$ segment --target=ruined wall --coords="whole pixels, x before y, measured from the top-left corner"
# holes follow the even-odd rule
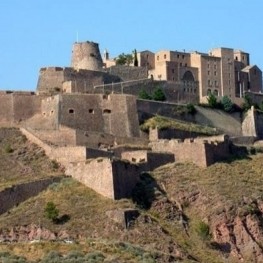
[[[158,167],[159,167],[168,163],[171,163],[175,161],[175,159],[174,154],[169,153],[157,152],[153,152],[146,150],[139,150],[135,151],[130,151],[122,152],[121,155],[121,159],[127,160],[134,163],[146,163],[143,167],[144,170],[151,171]]]
[[[150,145],[154,151],[167,152],[173,153],[175,156],[175,160],[181,162],[192,162],[201,167],[206,167],[212,164],[216,161],[218,161],[228,157],[230,153],[229,154],[229,149],[228,142],[204,142],[199,140],[195,141],[190,139],[187,139],[183,141],[175,140],[160,140],[156,142],[151,142]]]
[[[6,212],[13,207],[17,205],[31,197],[38,195],[41,191],[45,190],[49,185],[55,182],[59,182],[62,178],[56,177],[54,178],[49,178],[22,184],[12,186],[12,187],[7,188],[0,192],[0,214],[2,214]]]
[[[244,118],[242,124],[242,135],[247,136],[252,136],[257,137],[257,133],[255,121],[255,110],[253,106],[252,107],[252,108],[246,112],[244,114]]]
[[[191,138],[195,138],[201,135],[201,133],[192,132],[190,131],[186,131],[175,129],[160,129],[156,128],[154,129],[150,129],[149,132],[149,140],[151,141],[155,141],[161,139],[173,139],[175,138],[180,139]]]

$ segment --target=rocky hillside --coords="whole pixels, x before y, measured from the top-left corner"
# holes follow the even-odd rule
[[[184,164],[177,163],[162,167],[149,174],[141,174],[141,182],[134,191],[133,198],[114,201],[102,197],[91,190],[70,178],[64,178],[60,182],[54,183],[36,196],[18,204],[7,212],[0,215],[0,262],[54,262],[200,262],[208,263],[225,262],[263,262],[263,189],[262,185],[263,173],[262,153],[241,159],[235,159],[213,165],[205,169],[201,169],[190,163]],[[61,169],[53,162],[47,159],[41,149],[31,144],[15,130],[1,130],[1,146],[0,159],[2,168],[0,173],[1,191],[10,185],[43,177],[61,173]],[[48,202],[53,202],[58,210],[57,219],[52,221],[46,217],[45,208]],[[138,214],[131,219],[124,217],[126,210],[137,210]]]

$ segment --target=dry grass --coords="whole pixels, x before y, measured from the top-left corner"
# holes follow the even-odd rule
[[[144,131],[149,131],[150,128],[157,128],[161,130],[164,129],[170,129],[168,128],[176,129],[184,131],[194,132],[199,133],[203,135],[215,135],[219,134],[217,130],[214,128],[206,126],[204,126],[192,123],[168,118],[161,116],[156,116],[151,118],[146,121],[141,125],[141,129]]]

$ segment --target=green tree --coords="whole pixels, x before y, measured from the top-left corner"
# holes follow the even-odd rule
[[[216,108],[218,103],[217,102],[217,97],[213,94],[210,92],[207,97],[207,99],[209,107],[214,108]]]
[[[153,100],[158,101],[165,101],[166,99],[165,95],[162,89],[160,88],[156,88],[154,91],[152,96]]]
[[[245,94],[243,98],[244,100],[242,105],[242,109],[246,111],[250,109],[253,104],[252,105],[252,101],[250,97],[248,96],[250,95]]]
[[[53,202],[49,202],[46,204],[45,211],[44,209],[45,215],[46,217],[54,222],[58,219],[59,211],[56,206]]]
[[[141,91],[140,89],[138,96],[140,99],[151,100],[152,98],[143,88]]]
[[[138,67],[138,62],[137,51],[135,48],[134,53],[134,66],[137,67]]]
[[[128,66],[133,63],[133,55],[131,54],[125,54],[123,53],[119,55],[116,59],[116,65],[128,65]]]
[[[221,101],[224,111],[228,112],[232,111],[234,105],[233,104],[230,98],[226,95],[224,96],[223,96]]]

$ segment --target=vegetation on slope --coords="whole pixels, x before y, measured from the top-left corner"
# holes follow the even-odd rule
[[[161,130],[172,128],[170,129],[176,129],[184,131],[194,132],[199,133],[205,135],[217,135],[218,131],[214,128],[213,128],[192,123],[168,118],[160,116],[156,116],[147,120],[141,125],[141,129],[144,131],[149,131],[150,128],[157,128]]]
[[[238,262],[235,257],[230,257],[230,251],[224,251],[215,246],[213,239],[211,222],[222,215],[228,216],[227,222],[231,225],[235,217],[245,218],[248,214],[256,217],[261,215],[256,205],[263,200],[262,175],[262,154],[250,156],[241,160],[231,160],[225,163],[217,163],[205,169],[199,168],[189,163],[183,164],[179,163],[166,165],[148,174],[142,174],[142,179],[135,189],[131,200],[126,199],[115,201],[104,198],[90,189],[70,178],[65,178],[59,183],[55,183],[37,196],[29,199],[0,216],[0,236],[4,233],[16,233],[15,229],[20,225],[24,230],[27,226],[36,225],[48,234],[53,233],[57,235],[56,242],[44,241],[34,243],[26,242],[6,244],[0,242],[0,259],[5,258],[6,262],[71,262],[91,262],[207,262],[211,263]],[[106,212],[128,208],[138,208],[141,214],[128,229],[108,216]],[[59,211],[58,221],[54,222],[45,216],[45,207],[49,202],[53,202]],[[13,162],[13,168],[2,173],[1,177],[12,178],[12,174],[19,170],[18,162]],[[1,152],[0,157],[6,156],[6,160],[13,158],[13,153],[19,150],[20,146],[15,148],[12,153]],[[13,146],[18,137],[16,135],[9,143]],[[13,260],[12,255],[22,256],[27,259],[18,258]],[[34,159],[28,162],[28,167],[34,166]],[[248,255],[244,262],[254,262]],[[28,154],[32,154],[30,144],[26,141],[29,147]],[[68,239],[74,242],[65,243]],[[32,178],[37,175],[33,173]],[[15,175],[20,180],[19,175]]]

